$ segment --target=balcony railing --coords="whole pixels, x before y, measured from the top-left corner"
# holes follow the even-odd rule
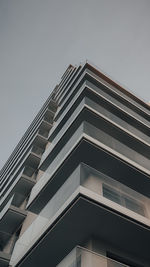
[[[47,143],[47,137],[46,139],[47,136],[44,130],[42,133],[42,130],[39,130],[37,133],[33,142],[33,145],[43,148],[45,148],[45,146]]]
[[[64,161],[71,152],[74,151],[74,148],[80,141],[83,138],[95,144],[98,149],[104,149],[104,151],[108,152],[110,161],[114,161],[113,156],[117,157],[123,161],[125,166],[126,162],[129,166],[133,166],[137,169],[143,171],[141,172],[149,173],[150,168],[149,159],[149,154],[150,149],[149,147],[130,137],[113,126],[110,131],[108,127],[112,126],[104,120],[99,117],[95,117],[95,114],[85,111],[85,120],[79,126],[77,124],[73,126],[78,127],[76,131],[72,134],[70,129],[64,138],[66,142],[61,141],[58,146],[53,143],[47,148],[43,154],[40,164],[45,165],[46,169],[45,173],[42,180],[37,183],[33,189],[30,197],[29,206],[36,196],[35,194],[35,190],[38,195],[40,191],[38,193],[37,188],[39,187],[40,189],[46,185],[50,179],[51,176],[49,174],[53,175],[57,169]],[[105,162],[104,166],[107,166],[107,160],[105,155],[103,161]],[[143,188],[142,181],[138,181],[142,184],[137,186],[142,188]],[[53,150],[54,152],[52,157],[50,153]],[[91,123],[94,117],[94,125]],[[111,133],[111,135],[107,133],[108,129]],[[106,132],[101,128],[105,128]],[[111,169],[115,172],[115,168]],[[88,153],[87,155],[84,157],[88,157]],[[130,144],[130,147],[127,145]],[[126,169],[128,168],[126,165]],[[59,149],[56,148],[59,147]]]
[[[55,267],[128,267],[128,265],[126,265],[120,262],[116,261],[104,256],[89,250],[81,247],[77,246]]]
[[[49,133],[49,130],[44,129],[44,126],[43,128],[41,127],[38,132],[39,134],[40,135],[44,137],[45,138],[47,138]]]
[[[55,113],[57,110],[57,103],[53,100],[51,100],[48,107],[51,111]]]
[[[12,263],[18,256],[17,250],[23,253],[34,243],[47,228],[51,220],[55,217],[65,208],[67,204],[80,193],[92,198],[97,201],[101,204],[107,207],[112,209],[118,213],[118,211],[128,217],[134,220],[150,225],[150,213],[149,209],[150,205],[150,200],[137,192],[113,179],[99,172],[85,164],[81,163],[74,171],[71,175],[55,194],[49,201],[40,213],[36,216],[34,221],[20,237],[17,242],[15,246],[14,253],[12,257]]]
[[[47,137],[47,136],[49,133],[49,131],[52,127],[53,126],[52,123],[49,122],[44,119],[43,120],[39,128],[39,130],[42,130],[43,134],[44,132],[43,136]]]
[[[27,159],[26,160],[25,165],[26,165],[32,168],[36,169],[40,162],[42,155],[44,151],[44,149],[37,146],[33,145],[30,150],[29,150]]]
[[[19,192],[21,195],[28,196],[30,191],[31,191],[32,187],[34,186],[35,182],[33,175],[35,171],[36,170],[27,165],[20,171],[16,178],[14,182],[9,188],[7,191],[7,194],[4,195],[5,199],[10,193],[12,195],[17,192]],[[5,187],[3,190],[4,191]]]
[[[12,252],[16,241],[18,237],[17,236],[16,234],[12,234],[14,235],[1,231],[0,232],[0,251],[1,255],[4,254],[8,256],[9,254],[10,256]]]
[[[34,145],[31,150],[31,152],[39,156],[40,157],[41,157],[44,151],[45,150],[39,147]]]
[[[11,234],[1,231],[0,232],[0,265],[1,267],[5,267],[9,266],[9,263],[14,246],[16,241],[18,237],[17,233]]]
[[[104,197],[104,199],[107,199],[111,201],[110,203],[114,202],[120,206],[126,207],[125,208],[145,217],[150,218],[150,199],[115,180],[99,172],[87,165],[83,163],[72,173],[72,174],[65,183],[59,190],[53,198],[55,199],[57,195],[57,193],[59,197],[60,195],[59,191],[62,191],[62,196],[63,194],[63,188],[68,187],[68,190],[65,201],[75,190],[80,185]],[[36,195],[36,191],[40,191],[40,187],[41,189],[43,182],[44,184],[45,177],[43,176],[36,185],[33,189],[34,194]],[[71,181],[72,178],[72,187],[69,181]],[[75,185],[76,187],[73,186]],[[50,202],[51,203],[52,199]]]
[[[21,224],[25,218],[27,214],[25,210],[24,209],[25,205],[24,200],[25,202],[25,196],[21,195],[22,194],[15,193],[10,199],[7,203],[3,209],[0,214],[0,230],[6,233],[7,233],[11,234],[15,232]],[[1,235],[0,237],[1,239]]]
[[[119,206],[125,207],[127,209],[150,219],[150,199],[141,194],[125,185],[103,174],[87,165],[82,163],[81,166],[81,185],[103,196],[104,198],[109,200],[114,203],[119,204]]]
[[[50,123],[52,124],[53,122],[53,120],[55,113],[49,109],[48,108],[44,116],[44,120],[45,120]]]

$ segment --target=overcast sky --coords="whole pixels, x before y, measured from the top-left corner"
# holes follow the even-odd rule
[[[148,102],[150,99],[150,6],[150,0],[0,0],[0,123],[0,168],[1,168],[46,99],[54,87],[69,64],[78,64],[88,59],[109,75],[114,79]]]

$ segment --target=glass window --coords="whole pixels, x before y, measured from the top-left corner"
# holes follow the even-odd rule
[[[144,216],[145,215],[144,212],[144,208],[141,206],[143,205],[141,205],[137,202],[132,199],[125,196],[124,199],[125,203],[125,207],[126,207],[131,210],[135,212]]]
[[[114,202],[119,203],[117,204],[121,204],[121,199],[120,195],[117,191],[112,188],[105,185],[103,185],[103,196],[113,201]]]
[[[103,184],[103,196],[110,200],[119,204],[139,214],[143,216],[145,216],[144,209],[143,205],[137,201],[129,197],[129,196],[122,193],[107,185]]]

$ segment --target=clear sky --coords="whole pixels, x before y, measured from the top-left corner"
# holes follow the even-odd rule
[[[0,124],[0,168],[1,168],[20,139],[42,105],[54,87],[69,64],[78,64],[88,59],[109,75],[115,80],[119,82],[147,102],[150,100],[150,87],[149,83],[150,73],[150,0],[0,0]]]

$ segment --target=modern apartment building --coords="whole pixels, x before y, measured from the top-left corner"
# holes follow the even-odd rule
[[[138,267],[150,267],[150,121],[150,106],[125,89],[101,72],[94,66],[87,62],[77,67],[69,65],[60,82],[55,88],[28,129],[1,171],[0,230],[0,266],[38,267],[123,267],[127,266]]]

